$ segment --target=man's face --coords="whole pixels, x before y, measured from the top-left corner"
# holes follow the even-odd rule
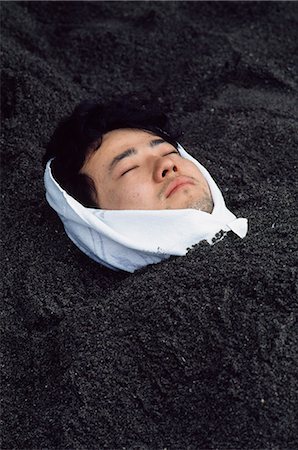
[[[97,202],[102,209],[115,210],[151,210],[192,208],[211,213],[213,208],[212,196],[207,182],[197,167],[190,161],[181,157],[177,150],[170,144],[158,136],[142,130],[126,129],[119,129],[106,133],[103,137],[100,147],[87,158],[80,172],[87,175],[93,179],[97,194]]]

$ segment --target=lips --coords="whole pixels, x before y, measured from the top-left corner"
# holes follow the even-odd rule
[[[165,193],[165,197],[167,198],[174,194],[178,189],[188,184],[189,185],[194,185],[194,183],[190,178],[186,177],[180,177],[170,182],[170,183],[166,189]]]

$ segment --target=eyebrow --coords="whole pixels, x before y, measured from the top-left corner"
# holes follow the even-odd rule
[[[118,155],[114,157],[109,165],[108,169],[110,173],[118,163],[125,158],[137,154],[137,149],[133,147],[127,149]],[[154,139],[149,142],[149,146],[152,148],[156,147],[156,146],[166,142],[164,139],[160,138],[156,139]]]
[[[154,147],[165,142],[165,140],[161,138],[157,138],[159,139],[155,139],[151,140],[149,144],[152,149]]]

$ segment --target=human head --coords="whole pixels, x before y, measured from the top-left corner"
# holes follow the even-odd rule
[[[59,183],[68,193],[85,206],[107,209],[171,209],[196,208],[211,213],[213,207],[211,194],[207,182],[196,166],[191,162],[180,156],[176,139],[169,130],[167,117],[159,111],[146,108],[136,103],[132,105],[123,100],[105,105],[95,102],[84,101],[76,107],[73,113],[59,124],[47,148],[45,160],[52,158],[52,172]]]
[[[226,207],[221,191],[205,167],[185,150],[169,132],[165,116],[159,113],[152,114],[142,108],[134,109],[119,107],[103,107],[97,104],[82,103],[71,116],[59,125],[47,149],[44,177],[47,201],[57,213],[62,221],[67,234],[79,249],[97,262],[113,269],[119,269],[131,272],[152,263],[157,263],[173,255],[185,255],[192,246],[204,240],[210,243],[228,231],[232,231],[243,238],[247,231],[247,219],[238,218]],[[97,176],[101,175],[107,161],[122,172],[132,168],[120,164],[135,161],[140,156],[148,162],[144,165],[151,177],[157,175],[150,168],[155,167],[161,177],[165,175],[162,185],[162,194],[176,188],[172,181],[168,184],[168,175],[173,178],[193,177],[198,184],[179,188],[173,199],[183,199],[201,184],[207,183],[209,190],[209,211],[210,201],[214,203],[211,214],[199,205],[189,204],[180,205],[180,209],[172,203],[157,206],[145,205],[149,209],[144,209],[144,194],[137,209],[126,210],[120,203],[119,209],[103,209],[112,205],[106,205],[104,180],[97,180]],[[137,195],[146,183],[137,181]],[[92,158],[91,169],[97,168],[95,173],[87,169]]]

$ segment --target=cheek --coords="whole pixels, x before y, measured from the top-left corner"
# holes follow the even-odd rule
[[[116,186],[106,186],[105,189],[102,193],[102,203],[105,208],[103,209],[139,209],[142,207],[150,206],[153,200],[153,193],[149,185],[143,182],[136,182],[136,180],[126,180],[122,183],[120,183]]]
[[[190,161],[188,161],[189,172],[191,172],[191,176],[192,176],[197,179],[203,181],[204,183],[208,183],[207,182],[205,179],[205,178],[199,169],[195,164]]]
[[[118,192],[119,196],[124,202],[134,204],[138,206],[142,203],[147,203],[150,199],[152,194],[151,191],[150,186],[143,182],[138,183],[134,182],[132,183],[128,183]]]
[[[188,160],[185,160],[185,164],[188,169],[188,170],[192,171],[192,172],[197,174],[201,174],[201,173],[197,166],[192,162]]]

